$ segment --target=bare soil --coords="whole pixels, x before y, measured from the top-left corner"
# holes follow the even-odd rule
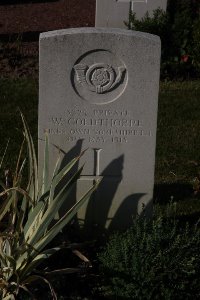
[[[39,33],[47,31],[69,28],[82,27],[93,27],[95,23],[95,4],[96,0],[89,0],[85,1],[81,0],[67,0],[27,1],[26,5],[22,0],[20,5],[18,0],[13,0],[6,3],[16,3],[14,4],[1,5],[4,1],[0,1],[0,78],[29,76],[34,77],[38,77],[38,47]]]
[[[73,0],[41,1],[41,3],[36,3],[27,0],[27,4],[4,5],[0,5],[0,34],[6,34],[28,32],[39,32],[60,29],[73,27],[77,27],[94,26],[95,16],[95,4],[96,0]],[[21,2],[16,0],[16,4]]]

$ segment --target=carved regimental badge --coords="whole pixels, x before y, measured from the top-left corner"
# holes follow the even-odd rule
[[[123,66],[118,67],[116,71],[111,65],[110,65],[103,63],[97,63],[90,66],[88,66],[84,64],[78,64],[74,66],[74,67],[76,74],[76,78],[79,83],[83,85],[91,91],[100,94],[108,92],[114,88],[118,84],[119,84],[122,79],[123,72],[125,72],[125,67]]]
[[[106,104],[114,101],[121,96],[124,91],[127,84],[128,78],[127,70],[125,64],[111,52],[107,50],[99,49],[84,53],[76,62],[73,67],[72,74],[71,73],[72,84],[76,93],[83,99],[91,103],[96,104]]]

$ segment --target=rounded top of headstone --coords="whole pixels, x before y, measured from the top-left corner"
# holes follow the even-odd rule
[[[158,36],[143,32],[130,30],[115,28],[106,28],[86,27],[82,27],[80,28],[76,28],[64,29],[52,31],[44,32],[40,34],[40,39],[54,38],[55,37],[76,34],[108,34],[119,35],[142,38],[151,40],[155,42],[160,43],[160,37]]]

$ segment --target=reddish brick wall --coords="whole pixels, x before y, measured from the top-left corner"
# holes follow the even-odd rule
[[[66,28],[73,27],[83,27],[94,26],[95,18],[95,4],[96,0],[60,0],[53,2],[48,2],[48,0],[44,3],[29,3],[25,4],[5,5],[0,5],[0,34],[6,34],[28,32],[41,32],[46,31]]]

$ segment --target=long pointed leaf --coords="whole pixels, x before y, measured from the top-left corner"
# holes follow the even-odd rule
[[[4,152],[0,163],[0,170],[2,167],[3,161],[8,148],[9,142],[11,140],[8,139]]]
[[[35,275],[31,275],[33,276],[29,276],[25,281],[24,279],[24,284],[30,284],[35,281],[41,280],[45,282],[49,287],[53,298],[53,300],[57,300],[57,297],[55,292],[52,286],[49,281],[45,278],[41,276]]]
[[[50,189],[50,193],[49,202],[50,204],[53,200],[53,198],[56,186],[58,185],[63,178],[74,166],[79,160],[83,154],[84,154],[86,150],[83,150],[78,157],[76,157],[73,159],[57,173],[56,174],[56,169],[58,172],[58,166],[56,166],[56,168],[55,173],[54,171],[55,176],[53,176],[52,183]]]
[[[47,191],[48,187],[49,179],[49,142],[47,134],[45,134],[45,139],[44,156],[44,163],[43,170],[42,187],[42,194],[43,194]]]
[[[62,269],[54,270],[49,272],[45,272],[44,275],[47,276],[51,276],[60,275],[69,274],[80,273],[82,270],[79,268],[64,268],[66,269]]]
[[[42,263],[47,259],[57,252],[62,248],[60,247],[56,247],[44,251],[39,254],[29,263],[24,267],[20,273],[20,277],[23,281],[23,278],[27,278],[25,277],[30,274],[36,267]]]
[[[24,220],[26,216],[28,206],[28,202],[26,198],[27,197],[23,197],[23,199],[21,205],[19,214],[16,226],[16,232],[21,233],[23,230],[24,231],[23,225]],[[23,234],[25,233],[23,231]]]
[[[18,159],[15,172],[14,181],[13,179],[14,185],[18,183],[17,182],[19,181],[19,174],[20,176],[19,172],[20,164],[21,159],[24,146],[25,140],[25,136],[24,139],[21,145],[18,157]]]
[[[45,198],[40,200],[37,204],[33,209],[33,210],[29,212],[28,219],[24,227],[24,233],[25,239],[27,242],[29,235],[30,237],[33,233],[35,227],[35,231],[36,229],[40,224],[38,224],[36,223],[40,221],[40,215],[43,215],[44,213],[44,208],[46,207],[46,203],[48,198],[48,193],[45,200]]]
[[[81,172],[82,172],[82,167],[68,182],[61,190],[55,198],[54,201],[51,202],[44,215],[37,229],[27,242],[31,244],[33,244],[32,245],[38,241],[46,231],[49,225],[52,221],[54,218],[56,212],[59,211],[59,210],[63,203],[71,192],[74,187],[74,183],[76,182],[79,177]]]
[[[20,168],[18,172],[15,184],[16,186],[19,185],[20,185],[20,181],[22,176],[22,173],[24,169],[26,161],[26,158],[25,158],[22,163]]]
[[[26,121],[22,113],[20,112],[22,120],[24,127],[25,136],[27,141],[29,152],[28,150],[29,158],[29,183],[30,195],[34,202],[34,204],[37,200],[38,190],[38,178],[37,165],[37,161],[34,146],[32,138]]]
[[[2,221],[2,220],[8,211],[9,211],[13,201],[13,199],[12,195],[9,195],[7,199],[6,198],[1,206],[0,211],[0,221]]]
[[[100,181],[101,180],[95,182],[95,183],[89,190],[73,207],[60,219],[58,221],[45,235],[44,237],[35,244],[35,249],[37,249],[37,251],[41,251],[63,228],[66,224],[68,224],[75,215],[82,205],[89,199],[91,195],[97,188],[100,182]]]
[[[99,180],[95,182],[95,183],[83,197],[58,221],[57,222],[49,231],[47,231],[45,235],[40,238],[37,243],[32,243],[34,244],[34,248],[29,256],[35,257],[36,256],[38,252],[42,251],[47,244],[52,241],[52,240],[63,228],[66,224],[68,224],[83,204],[89,199],[91,195],[97,188],[100,182],[100,180]],[[17,267],[15,268],[20,269],[21,267],[23,262],[27,260],[27,253],[24,253],[19,259],[17,263]]]
[[[24,196],[25,196],[28,201],[30,201],[30,203],[34,203],[32,201],[32,199],[26,191],[19,187],[14,187],[10,188],[1,193],[0,192],[0,197],[10,193],[11,192],[18,192]]]

